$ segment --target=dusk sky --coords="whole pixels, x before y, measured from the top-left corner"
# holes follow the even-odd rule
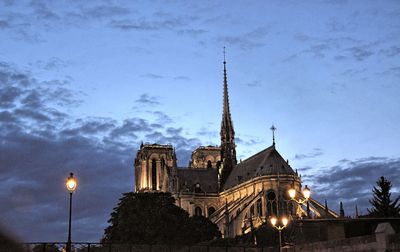
[[[191,152],[199,145],[218,145],[222,113],[223,49],[225,45],[231,110],[235,130],[238,159],[245,159],[272,144],[271,124],[276,126],[277,149],[302,176],[304,183],[311,188],[313,197],[322,202],[326,199],[333,210],[337,211],[342,200],[347,215],[354,215],[355,204],[365,215],[375,182],[382,174],[392,181],[394,196],[400,193],[400,1],[347,0],[295,1],[69,1],[24,1],[0,0],[0,226],[12,233],[21,241],[63,241],[67,240],[68,208],[68,194],[64,182],[72,170],[79,181],[73,200],[73,241],[100,241],[112,210],[123,193],[133,190],[134,174],[133,162],[140,142],[171,144],[176,147],[179,166],[187,166]]]

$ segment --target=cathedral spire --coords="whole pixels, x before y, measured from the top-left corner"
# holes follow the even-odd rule
[[[222,167],[220,179],[220,187],[222,188],[233,168],[237,164],[235,147],[234,134],[235,134],[231,117],[229,103],[228,87],[226,66],[225,47],[224,48],[224,56],[223,67],[224,67],[223,71],[224,76],[223,77],[223,113],[222,118],[220,135],[221,139],[221,153]]]

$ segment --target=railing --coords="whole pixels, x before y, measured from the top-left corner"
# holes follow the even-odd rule
[[[72,242],[72,252],[275,252],[277,248],[267,247],[235,246],[221,246],[199,245],[186,246],[172,245],[148,245],[126,244],[121,244],[109,243],[105,244],[92,242]],[[15,246],[8,244],[0,244],[0,251],[3,252],[66,252],[66,242],[42,242],[40,243],[21,243]]]

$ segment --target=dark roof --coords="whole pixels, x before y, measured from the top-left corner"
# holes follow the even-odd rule
[[[185,192],[196,192],[217,193],[218,191],[218,175],[216,169],[201,169],[181,168],[177,168],[177,174],[179,179],[179,183],[180,191]],[[200,185],[200,187],[196,187],[196,183]]]
[[[278,152],[273,145],[269,147],[245,160],[236,165],[229,176],[223,188],[223,189],[227,189],[233,187],[237,185],[245,182],[255,177],[266,175],[289,174],[295,174],[293,170],[289,165]]]

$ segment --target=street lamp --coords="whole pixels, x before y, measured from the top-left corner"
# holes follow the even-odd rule
[[[66,248],[66,252],[71,252],[71,244],[72,246],[71,237],[71,224],[72,206],[72,195],[75,190],[77,186],[77,182],[75,178],[73,177],[73,173],[70,173],[70,175],[67,179],[66,184],[67,190],[68,190],[70,194],[69,211],[69,222],[68,235],[68,239]]]
[[[296,189],[294,188],[290,188],[288,191],[289,197],[290,195],[291,200],[295,201],[297,204],[297,208],[296,212],[298,215],[298,217],[301,217],[301,213],[300,215],[301,209],[301,205],[305,203],[309,200],[311,192],[307,185],[306,185],[302,192],[304,199],[298,198],[300,199],[295,199],[296,195]]]
[[[282,251],[282,247],[281,232],[283,229],[287,227],[289,221],[287,217],[283,216],[280,221],[280,225],[279,223],[277,226],[278,220],[276,217],[272,217],[270,218],[270,222],[274,228],[276,228],[279,232],[279,250],[280,252]]]

